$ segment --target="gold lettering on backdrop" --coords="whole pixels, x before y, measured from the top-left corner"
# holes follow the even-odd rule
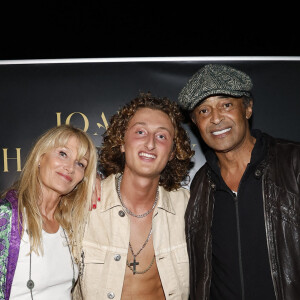
[[[105,128],[107,131],[108,127],[108,123],[104,113],[102,111],[101,118],[102,120],[104,125],[100,124],[102,123],[97,123],[98,128]],[[96,133],[94,133],[94,135],[99,135]]]
[[[84,114],[80,112],[74,112],[70,114],[69,114],[67,118],[66,117],[66,122],[65,122],[68,126],[70,123],[71,118],[74,114],[78,114],[82,116],[84,121],[84,129],[82,129],[86,132],[88,130],[89,126],[89,121],[85,114]],[[57,120],[57,126],[60,126],[61,124],[61,112],[56,112]]]
[[[74,114],[78,114],[81,115],[84,121],[84,129],[82,129],[86,132],[88,130],[89,126],[89,121],[86,115],[80,112],[74,112],[70,114],[69,114],[65,122],[66,124],[70,124],[70,121],[72,117]],[[107,119],[103,111],[101,115],[102,123],[102,124],[98,122],[96,123],[99,129],[102,128],[106,130],[107,130],[109,125],[108,124]],[[57,126],[60,126],[62,123],[62,117],[61,112],[56,112],[56,116]],[[98,133],[96,132],[92,135],[98,135]]]
[[[88,130],[89,124],[88,118],[82,113],[80,112],[74,112],[70,114],[66,119],[66,124],[68,125],[70,124],[70,120],[73,115],[75,114],[79,114],[83,117],[85,125],[83,130],[86,132]]]
[[[8,157],[7,152],[8,148],[3,148],[3,158],[4,166],[3,171],[5,172],[9,172],[8,167],[8,159],[16,159],[17,161],[17,171],[20,172],[21,170],[21,156],[20,154],[21,148],[16,148],[16,153],[17,157]]]
[[[58,112],[56,113],[57,117],[57,126],[60,126],[61,124],[61,112]]]

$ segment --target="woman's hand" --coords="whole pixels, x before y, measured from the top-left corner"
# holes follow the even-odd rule
[[[101,176],[98,174],[97,173],[95,185],[95,189],[92,196],[91,202],[91,206],[90,210],[96,209],[97,205],[97,202],[100,202],[101,188]]]

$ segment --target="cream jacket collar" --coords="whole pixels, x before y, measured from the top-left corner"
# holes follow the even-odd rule
[[[120,175],[121,174],[117,174],[115,175],[111,175],[105,179],[101,181],[101,199],[106,199],[102,204],[100,200],[100,203],[99,208],[100,212],[103,211],[103,212],[112,208],[116,206],[122,206],[122,205],[118,197],[116,186],[117,184],[117,180],[116,180]],[[157,208],[162,209],[166,211],[175,215],[175,211],[171,202],[170,193],[165,190],[162,186],[159,186],[159,197],[157,205]],[[116,182],[114,183],[116,184],[112,184],[112,181]],[[116,188],[111,188],[114,186]]]

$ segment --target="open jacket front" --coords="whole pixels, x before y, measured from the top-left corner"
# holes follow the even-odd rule
[[[122,290],[123,286],[130,235],[130,220],[121,204],[116,191],[116,182],[115,175],[111,175],[106,179],[102,181],[101,194],[101,201],[95,210],[91,210],[83,241],[83,271],[80,279],[84,299],[90,300],[95,299],[99,300],[104,299],[121,299]],[[152,220],[152,226],[153,244],[156,262],[166,299],[188,299],[189,291],[189,267],[184,225],[184,215],[189,196],[189,191],[183,188],[176,191],[168,192],[161,186],[159,188],[159,199],[157,205],[154,210]]]

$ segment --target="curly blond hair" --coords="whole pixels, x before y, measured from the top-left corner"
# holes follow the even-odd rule
[[[116,114],[111,117],[109,127],[103,135],[103,140],[99,155],[100,171],[104,176],[108,176],[112,174],[123,173],[125,165],[124,153],[121,152],[120,147],[124,142],[125,133],[129,122],[136,112],[142,108],[148,108],[161,111],[168,115],[175,129],[173,152],[174,150],[174,158],[170,161],[168,163],[162,172],[160,178],[159,185],[163,186],[168,191],[175,190],[188,182],[188,172],[191,166],[191,159],[195,152],[191,148],[189,136],[181,124],[183,120],[183,116],[178,105],[166,97],[162,98],[153,97],[149,92],[145,94],[141,94],[130,102],[122,107]]]

